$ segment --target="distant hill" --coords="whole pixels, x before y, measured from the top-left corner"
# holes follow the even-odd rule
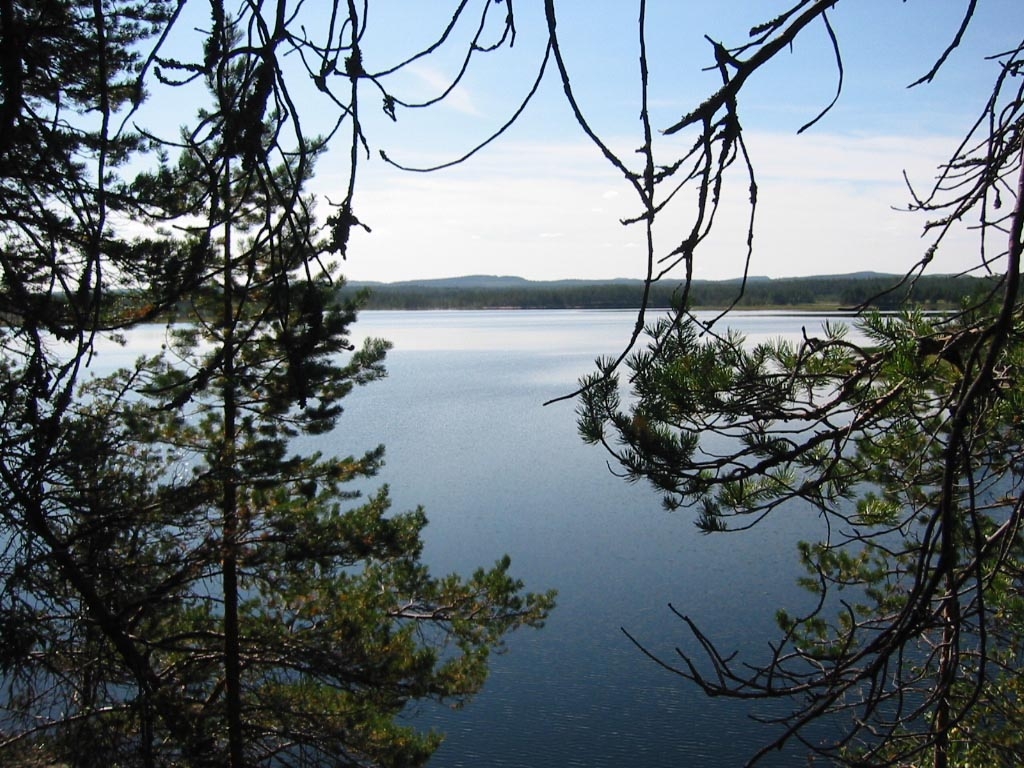
[[[510,276],[477,275],[468,276],[406,281],[388,284],[393,286],[412,287],[457,288],[503,288],[527,285],[531,282],[522,277]]]
[[[458,289],[527,287],[540,288],[587,285],[620,284],[642,284],[640,280],[623,278],[604,280],[582,279],[565,279],[550,281],[534,281],[515,276],[471,275],[467,276],[399,281],[387,283],[367,281],[354,281],[350,284],[355,287],[376,287],[385,286],[389,289],[422,288],[454,288]]]
[[[931,308],[946,308],[958,305],[962,297],[985,288],[985,279],[946,275],[928,275],[920,278],[911,286],[899,286],[901,276],[874,272],[858,272],[846,274],[788,278],[748,277],[744,286],[741,278],[717,281],[695,280],[690,289],[690,306],[694,308],[717,308],[735,305],[742,308],[823,309],[850,308],[865,304],[884,309],[899,307],[907,300]],[[468,276],[387,283],[353,282],[345,290],[369,289],[369,309],[491,309],[636,308],[643,299],[643,281],[635,279],[533,281],[514,276],[472,275]],[[678,302],[681,288],[678,283],[657,283],[650,289],[649,305],[656,308],[669,307]]]

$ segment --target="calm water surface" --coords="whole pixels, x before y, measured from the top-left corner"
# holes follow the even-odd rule
[[[816,516],[796,509],[749,532],[706,537],[698,532],[687,512],[665,513],[654,490],[624,482],[609,471],[604,452],[579,440],[572,401],[543,406],[545,401],[571,392],[579,376],[592,370],[594,357],[620,351],[635,321],[634,313],[617,311],[492,311],[484,312],[365,312],[356,333],[392,339],[388,378],[354,394],[334,438],[338,451],[351,452],[371,441],[387,445],[387,464],[381,479],[391,485],[396,509],[424,504],[430,521],[426,534],[426,559],[437,572],[465,571],[510,553],[514,572],[533,589],[558,588],[560,604],[543,631],[523,631],[510,638],[508,653],[496,658],[485,691],[459,713],[423,705],[409,715],[414,724],[443,729],[449,736],[432,763],[440,768],[579,766],[737,766],[771,735],[771,727],[755,723],[744,705],[705,698],[691,685],[654,664],[630,643],[622,628],[670,662],[677,647],[695,650],[693,639],[668,605],[692,617],[725,650],[738,650],[762,660],[776,634],[773,617],[778,606],[807,607],[811,598],[793,586],[798,574],[794,542],[818,533]],[[819,332],[823,318],[747,312],[729,320],[752,341]],[[781,766],[804,762],[799,756],[782,754],[763,763]]]
[[[720,647],[762,661],[776,632],[772,616],[781,605],[797,611],[811,602],[797,587],[796,540],[817,536],[820,521],[806,510],[788,510],[750,532],[706,537],[697,531],[688,512],[663,512],[658,495],[643,485],[630,485],[612,474],[601,449],[583,444],[577,434],[572,400],[543,407],[543,402],[571,392],[579,376],[592,371],[594,357],[619,353],[636,320],[629,311],[473,311],[469,312],[364,312],[353,336],[380,336],[395,342],[388,362],[389,378],[354,392],[339,425],[320,447],[348,456],[384,442],[388,461],[379,479],[390,484],[396,510],[424,505],[428,514],[425,559],[437,573],[466,572],[510,553],[514,572],[533,590],[558,589],[558,606],[544,630],[513,634],[506,653],[495,658],[485,690],[461,712],[423,704],[408,713],[413,725],[443,730],[448,737],[431,764],[440,768],[661,767],[741,765],[774,731],[749,717],[771,711],[703,697],[693,686],[647,659],[624,635],[623,627],[653,652],[671,663],[678,647],[695,652],[695,643],[668,605],[693,618]],[[820,332],[822,317],[740,312],[728,321],[752,341]],[[105,349],[102,367],[131,363],[142,347],[157,348],[164,330],[154,328],[152,339],[133,338],[129,349]],[[763,765],[786,766],[804,763],[798,753],[772,755]]]

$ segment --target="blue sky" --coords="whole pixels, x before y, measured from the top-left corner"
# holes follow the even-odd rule
[[[837,73],[823,27],[812,31],[750,86],[743,110],[762,192],[752,273],[780,276],[907,268],[924,252],[920,218],[893,210],[909,201],[902,171],[924,187],[979,112],[996,70],[984,57],[1015,45],[1024,31],[1024,4],[1016,0],[982,0],[972,28],[935,83],[908,90],[954,36],[966,3],[961,0],[845,0],[831,16],[844,53],[844,94],[834,111],[803,136],[795,132],[832,98]],[[618,222],[638,210],[632,191],[573,124],[552,69],[528,113],[503,138],[460,167],[426,175],[399,172],[374,159],[363,167],[356,212],[374,231],[356,236],[344,270],[351,279],[396,280],[468,274],[513,274],[535,279],[640,277],[645,268],[642,230]],[[484,59],[446,104],[367,125],[369,142],[400,162],[417,166],[455,158],[501,124],[529,87],[541,56],[544,32],[539,3],[516,3],[518,34],[515,48]],[[627,151],[640,143],[636,4],[625,0],[579,1],[557,5],[564,51],[583,110],[613,146]],[[715,77],[700,70],[712,60],[705,33],[729,43],[741,43],[750,25],[770,17],[787,3],[760,1],[652,0],[647,8],[654,125],[669,126],[715,87]],[[740,275],[744,253],[744,180],[736,177],[715,236],[698,255],[695,276],[716,279]],[[378,2],[381,61],[394,54],[396,40],[426,40],[445,22],[440,3]],[[452,59],[442,56],[417,64],[406,77],[406,93],[431,94],[453,73]],[[975,252],[966,233],[938,252],[933,269],[952,272],[972,262]],[[328,192],[339,181],[328,157],[316,186]],[[670,248],[680,236],[667,223],[659,233],[661,249]],[[404,20],[406,32],[395,36],[394,18]]]
[[[823,25],[807,30],[794,47],[749,82],[740,107],[760,186],[760,204],[751,274],[777,277],[868,270],[903,271],[925,252],[921,218],[895,210],[910,200],[902,174],[924,189],[980,112],[997,70],[985,57],[1017,45],[1024,34],[1023,0],[981,0],[971,30],[933,84],[909,89],[954,37],[968,0],[842,0],[829,16],[842,46],[845,71],[844,94],[830,114],[801,136],[796,131],[831,100],[836,86],[836,66]],[[478,57],[461,85],[444,102],[425,110],[400,110],[394,123],[377,108],[379,96],[365,89],[362,118],[371,157],[361,165],[355,212],[373,231],[355,233],[343,271],[350,279],[388,281],[472,274],[509,274],[535,279],[641,277],[646,267],[643,230],[618,223],[640,210],[633,191],[572,121],[553,65],[526,113],[504,136],[461,166],[429,174],[403,173],[378,159],[378,149],[407,166],[432,165],[458,157],[502,125],[532,85],[547,39],[541,0],[517,1],[515,47]],[[627,158],[640,143],[637,6],[633,0],[561,0],[557,6],[561,44],[583,112],[610,145]],[[749,28],[789,6],[789,0],[649,0],[647,34],[651,71],[651,111],[655,128],[666,128],[703,100],[717,85],[715,74],[702,71],[713,59],[705,34],[732,46],[744,41]],[[388,66],[434,41],[449,20],[453,0],[372,0],[363,51],[366,70]],[[696,255],[695,277],[715,279],[738,277],[745,257],[746,180],[737,172],[726,189],[716,233]],[[454,31],[452,44],[387,81],[394,95],[411,100],[435,97],[455,74],[476,19],[474,12]],[[312,190],[336,202],[343,197],[348,162],[344,152],[330,152],[321,162]],[[977,253],[967,232],[950,240],[933,261],[934,271],[956,271],[974,262]],[[663,254],[680,240],[685,202],[658,227],[656,249]],[[662,162],[670,162],[688,139],[659,140]],[[314,127],[323,104],[310,102],[304,121]],[[321,23],[316,2],[304,5],[308,24]],[[500,22],[504,7],[490,2],[492,22]]]

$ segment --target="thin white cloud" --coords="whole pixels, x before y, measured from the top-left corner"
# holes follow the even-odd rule
[[[474,273],[517,274],[533,279],[639,277],[646,269],[641,225],[623,226],[619,221],[641,212],[632,187],[585,142],[560,145],[505,143],[457,168],[436,174],[410,175],[377,164],[364,177],[356,208],[361,220],[373,227],[373,234],[355,233],[348,268],[353,278],[389,280]],[[898,272],[910,267],[927,247],[921,238],[923,218],[894,210],[910,199],[901,172],[926,185],[955,142],[939,138],[820,135],[799,137],[766,133],[747,135],[759,178],[759,204],[752,273],[780,276],[873,270]],[[737,277],[745,267],[748,190],[744,174],[737,168],[727,185],[715,230],[698,253],[695,276],[715,279]],[[655,235],[659,253],[667,253],[686,235],[694,208],[682,196],[661,218]],[[952,272],[967,265],[976,253],[966,233],[937,254],[934,269]]]
[[[407,71],[419,81],[420,85],[424,86],[422,100],[435,98],[446,91],[451,85],[452,77],[433,67],[420,62],[409,67]],[[471,94],[463,85],[459,83],[448,93],[443,102],[449,108],[462,114],[473,116],[480,116],[481,112],[476,106]]]

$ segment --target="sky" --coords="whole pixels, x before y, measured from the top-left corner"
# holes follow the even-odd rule
[[[926,250],[921,217],[903,211],[911,198],[903,174],[922,192],[980,114],[998,67],[984,58],[1017,45],[1024,34],[1024,1],[980,0],[973,26],[932,85],[906,87],[927,71],[955,35],[968,0],[843,0],[829,16],[843,53],[843,93],[832,111],[802,135],[797,130],[831,101],[837,85],[837,68],[824,25],[816,25],[747,85],[740,108],[759,186],[759,207],[749,274],[776,277],[908,269]],[[647,267],[644,229],[619,223],[640,211],[636,194],[574,122],[552,65],[527,109],[500,138],[461,165],[432,173],[403,172],[378,159],[379,149],[404,166],[429,166],[456,159],[504,125],[535,81],[546,41],[542,2],[515,2],[516,45],[474,59],[464,79],[445,100],[425,110],[399,110],[395,122],[373,108],[380,96],[365,92],[361,119],[370,156],[361,162],[354,212],[372,231],[354,233],[343,271],[350,280],[394,281],[476,274],[515,275],[535,280],[641,278]],[[631,163],[640,162],[633,150],[641,144],[638,3],[633,0],[561,0],[556,5],[561,46],[582,111],[605,141]],[[650,63],[650,110],[655,128],[666,128],[699,103],[718,85],[707,35],[730,46],[745,42],[749,28],[788,7],[786,0],[648,0],[646,32]],[[385,67],[435,41],[450,19],[451,0],[372,0],[363,51],[366,70]],[[742,275],[746,253],[747,181],[740,172],[729,175],[715,232],[696,254],[694,277],[724,280]],[[472,14],[453,31],[450,43],[385,82],[393,94],[410,101],[438,96],[456,72],[479,14]],[[344,198],[348,160],[340,147],[322,159],[311,189],[330,201]],[[679,242],[693,209],[691,200],[681,195],[656,228],[655,251],[663,255]],[[955,272],[976,262],[977,246],[966,231],[950,239],[933,260],[933,272]],[[662,163],[672,162],[693,137],[661,137],[657,142]],[[503,7],[492,2],[491,23],[501,22]]]

